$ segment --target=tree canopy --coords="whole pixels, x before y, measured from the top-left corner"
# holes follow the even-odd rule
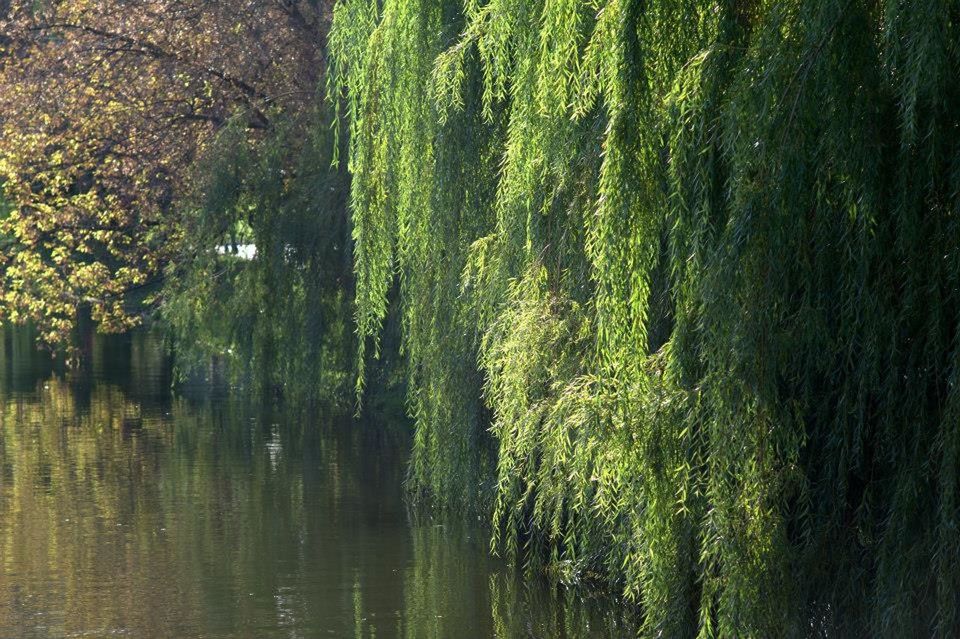
[[[951,636],[960,631],[960,584],[954,565],[960,546],[958,375],[960,156],[959,5],[955,2],[611,0],[340,0],[335,10],[331,43],[333,95],[344,95],[350,142],[359,332],[375,346],[395,278],[399,279],[411,414],[417,420],[412,484],[441,504],[456,505],[476,489],[489,457],[474,454],[491,418],[496,468],[492,475],[493,548],[517,559],[546,558],[569,582],[599,576],[640,604],[649,636]]]
[[[159,283],[183,236],[177,199],[189,190],[194,164],[230,118],[240,118],[253,135],[268,129],[275,114],[312,103],[323,66],[323,40],[329,19],[322,4],[276,0],[254,0],[242,3],[201,0],[56,0],[41,3],[15,0],[4,4],[0,22],[0,179],[10,209],[0,223],[0,233],[9,243],[0,260],[0,319],[35,322],[50,345],[67,342],[79,308],[89,308],[100,329],[119,332],[139,323],[143,304],[132,304],[133,293]]]

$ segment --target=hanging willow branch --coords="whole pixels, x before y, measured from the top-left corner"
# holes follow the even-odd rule
[[[417,423],[411,481],[418,493],[452,506],[480,486],[492,513],[494,550],[526,562],[545,560],[568,581],[600,575],[638,604],[650,636],[953,636],[960,632],[960,478],[960,369],[960,75],[960,5],[955,1],[792,0],[788,2],[668,0],[340,0],[331,37],[331,96],[343,97],[351,135],[350,159],[360,335],[375,344],[396,284],[402,309],[410,410]]]

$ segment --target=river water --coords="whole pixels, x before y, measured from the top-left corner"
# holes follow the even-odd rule
[[[409,446],[409,425],[355,420],[320,410],[303,413],[194,385],[174,394],[162,343],[148,335],[97,340],[90,348],[89,365],[80,371],[57,370],[22,331],[0,333],[0,638],[95,637],[343,637],[347,638],[616,637],[632,635],[616,605],[521,575],[487,554],[486,534],[481,528],[410,517],[404,503],[402,483]]]

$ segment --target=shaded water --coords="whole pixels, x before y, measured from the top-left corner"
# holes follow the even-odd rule
[[[195,387],[183,396],[173,395],[161,346],[146,335],[94,342],[90,369],[68,374],[53,369],[48,356],[36,353],[27,334],[7,332],[0,343],[0,638],[81,637],[586,637],[629,636],[618,609],[524,578],[487,555],[484,531],[430,522],[412,522],[405,511],[401,486],[409,443],[406,424],[356,422],[320,411],[308,417]]]

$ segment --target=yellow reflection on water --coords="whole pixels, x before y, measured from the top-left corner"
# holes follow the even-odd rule
[[[402,495],[410,433],[405,423],[359,423],[323,411],[302,412],[249,401],[240,394],[172,393],[161,342],[143,336],[95,344],[89,369],[67,374],[19,338],[0,332],[0,639],[54,637],[423,637],[429,639],[472,637],[585,637],[630,636],[616,609],[583,601],[577,594],[522,577],[487,556],[487,533],[481,528],[409,519]]]

